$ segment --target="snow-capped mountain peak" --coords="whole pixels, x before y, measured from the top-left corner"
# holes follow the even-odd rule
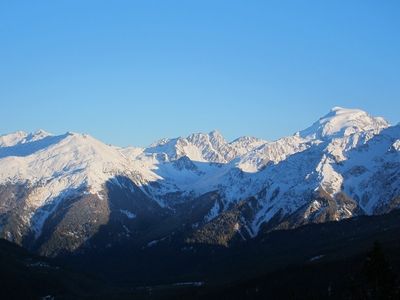
[[[129,220],[121,230],[137,232],[136,222],[157,226],[157,216],[167,216],[183,209],[180,213],[185,216],[187,207],[200,207],[196,214],[196,226],[204,226],[228,210],[236,210],[228,216],[236,218],[234,224],[239,224],[245,234],[255,236],[264,225],[269,229],[281,226],[294,227],[311,222],[320,222],[337,220],[363,214],[383,213],[400,206],[400,126],[390,126],[384,119],[372,116],[361,110],[336,107],[304,131],[272,142],[245,136],[229,142],[217,131],[206,133],[197,133],[184,137],[162,140],[146,148],[120,148],[105,144],[87,134],[71,133],[52,135],[42,130],[31,134],[21,132],[0,136],[0,235],[20,243],[33,231],[37,241],[44,230],[56,236],[62,230],[62,239],[67,239],[72,250],[78,248],[103,224],[114,218],[121,218],[115,224]],[[63,213],[57,213],[61,206],[70,217],[63,226],[54,225],[54,220],[64,217]],[[83,222],[91,230],[72,235]],[[215,228],[221,225],[217,221]]]
[[[13,133],[2,135],[0,137],[0,147],[8,147],[13,146],[19,143],[25,139],[28,135],[26,132],[22,131],[18,131]]]
[[[18,144],[22,144],[40,140],[46,137],[51,136],[53,135],[43,130],[39,130],[37,131],[29,134],[23,131],[19,131],[12,133],[0,136],[0,147],[10,147],[14,146]]]
[[[169,160],[176,160],[182,157],[186,156],[193,161],[201,162],[220,163],[226,163],[231,161],[239,156],[244,154],[266,143],[266,141],[249,137],[243,137],[232,142],[228,143],[219,131],[215,130],[208,133],[198,133],[192,134],[187,137],[181,137],[173,139],[165,139],[161,140],[147,148],[145,152],[150,154],[163,153],[167,155]]]
[[[373,117],[363,110],[355,109],[350,109],[339,107],[334,107],[328,114],[321,118],[311,126],[304,130],[299,132],[299,135],[304,138],[311,139],[322,139],[348,136],[357,132],[366,131],[370,131],[377,133],[383,129],[388,127],[389,125],[387,121],[380,117]]]
[[[33,133],[31,133],[27,136],[25,141],[23,142],[31,142],[40,140],[50,136],[52,136],[54,135],[44,130],[40,129]]]
[[[28,180],[31,184],[35,184],[45,179],[51,182],[57,181],[58,188],[65,189],[78,186],[85,183],[95,190],[99,190],[107,178],[111,176],[106,174],[115,172],[129,168],[128,159],[115,147],[109,146],[101,142],[86,134],[68,133],[58,136],[48,135],[45,131],[32,134],[25,135],[31,138],[27,142],[24,137],[24,143],[18,143],[14,146],[0,147],[0,181],[3,182],[20,180],[24,181]],[[59,184],[64,181],[65,187]],[[52,191],[55,193],[61,192],[59,191]]]

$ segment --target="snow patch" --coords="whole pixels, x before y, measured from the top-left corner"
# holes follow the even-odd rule
[[[312,262],[317,261],[325,257],[325,255],[319,255],[314,257],[313,256],[310,260],[309,258],[309,262]]]
[[[393,142],[392,149],[396,151],[400,151],[400,139],[398,141],[397,139],[394,143]]]
[[[220,211],[220,205],[218,201],[217,200],[209,212],[206,216],[205,218],[206,222],[208,222],[212,220],[218,216]]]
[[[135,219],[137,217],[136,214],[133,213],[127,210],[120,210],[120,213],[124,215],[129,219]]]

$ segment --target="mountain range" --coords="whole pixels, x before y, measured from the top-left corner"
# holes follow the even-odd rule
[[[309,127],[290,136],[274,141],[268,141],[252,137],[242,137],[228,143],[219,132],[199,133],[184,137],[160,140],[146,148],[122,148],[105,144],[87,134],[71,133],[53,135],[42,130],[34,133],[17,132],[0,136],[0,237],[20,245],[41,255],[52,256],[76,254],[115,247],[129,241],[138,249],[154,247],[161,243],[178,240],[187,245],[196,244],[219,245],[225,247],[238,242],[255,238],[262,232],[296,228],[307,224],[341,220],[364,215],[382,215],[400,207],[400,125],[392,126],[381,117],[374,117],[361,110],[336,107]]]

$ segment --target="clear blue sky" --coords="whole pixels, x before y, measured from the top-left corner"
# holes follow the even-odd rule
[[[162,137],[184,136],[193,132],[206,132],[217,128],[229,140],[245,134],[272,140],[304,128],[337,105],[364,109],[375,115],[382,115],[393,123],[400,122],[400,1],[353,1],[349,0],[341,1],[233,1],[174,1],[162,0],[130,1],[70,0],[34,1],[2,0],[0,4],[0,133],[18,130],[33,131],[40,128],[56,133],[71,131],[88,133],[106,142],[122,146],[131,145],[144,146]]]

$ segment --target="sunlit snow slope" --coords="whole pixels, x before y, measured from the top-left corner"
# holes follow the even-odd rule
[[[228,143],[217,131],[206,134],[200,133],[178,138],[161,140],[146,148],[121,148],[107,145],[88,135],[73,133],[55,136],[43,131],[30,134],[19,132],[0,136],[0,235],[8,239],[52,255],[61,249],[74,251],[89,243],[100,227],[118,221],[119,234],[127,238],[134,238],[145,230],[142,223],[151,224],[183,215],[188,202],[195,211],[193,220],[184,220],[192,224],[193,231],[189,233],[194,241],[209,242],[202,232],[214,224],[212,228],[218,228],[221,218],[231,212],[232,219],[231,232],[245,238],[256,236],[260,229],[292,228],[306,223],[332,221],[364,214],[385,213],[400,206],[400,126],[390,126],[383,118],[373,117],[361,110],[336,107],[308,128],[288,137],[271,142],[251,137],[242,137]],[[164,225],[164,230],[156,236],[146,233],[150,239],[170,234]]]

